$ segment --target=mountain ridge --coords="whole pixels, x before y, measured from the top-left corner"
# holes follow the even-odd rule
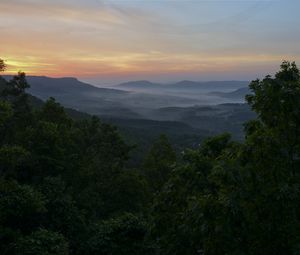
[[[242,88],[248,86],[250,82],[248,81],[229,80],[229,81],[223,80],[225,81],[197,81],[183,80],[178,82],[166,84],[159,83],[155,83],[145,80],[139,80],[135,81],[131,81],[112,86],[119,89],[125,88],[134,90],[139,89],[147,90],[151,89],[172,90],[196,90],[211,89],[209,90],[218,89],[233,89],[231,90]]]

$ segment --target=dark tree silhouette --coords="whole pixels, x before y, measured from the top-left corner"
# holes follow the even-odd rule
[[[5,60],[0,59],[0,71],[4,71],[6,69],[6,65],[4,61]]]

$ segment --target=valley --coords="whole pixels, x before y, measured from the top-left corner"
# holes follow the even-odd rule
[[[167,135],[178,153],[185,148],[196,148],[206,137],[227,132],[231,134],[235,140],[244,140],[243,127],[245,122],[256,117],[244,100],[245,95],[250,92],[247,87],[248,83],[243,81],[203,82],[184,81],[173,84],[157,84],[146,81],[139,81],[124,83],[110,87],[99,87],[82,82],[75,78],[68,77],[64,78],[56,78],[28,76],[27,80],[30,85],[28,92],[35,97],[34,104],[41,105],[37,98],[45,101],[50,97],[54,98],[65,107],[71,116],[75,118],[86,118],[93,114],[100,117],[103,121],[117,126],[125,138],[130,144],[137,145],[136,152],[136,157],[141,159],[153,141],[162,133]],[[5,76],[8,81],[11,76]]]

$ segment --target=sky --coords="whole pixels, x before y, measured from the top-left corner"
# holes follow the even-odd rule
[[[71,76],[100,85],[111,84],[132,80],[147,80],[165,83],[182,80],[251,80],[276,71],[282,60],[292,60],[300,64],[300,19],[299,14],[300,0],[262,0],[258,1],[240,0],[233,1],[223,0],[102,0],[0,0],[0,27],[1,39],[0,58],[4,59],[8,65],[7,73],[12,74],[22,70],[29,75],[44,75],[54,77]]]

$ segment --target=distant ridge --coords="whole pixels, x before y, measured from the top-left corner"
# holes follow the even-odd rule
[[[54,78],[45,76],[26,76],[26,78],[31,87],[30,86],[29,92],[34,94],[43,95],[54,96],[58,93],[89,93],[93,92],[102,93],[113,93],[113,94],[117,93],[124,94],[125,92],[117,89],[101,88],[94,86],[90,84],[79,81],[77,78],[71,77]],[[2,76],[7,80],[13,77],[4,75],[6,76]]]
[[[154,83],[149,81],[143,80],[139,81],[135,81],[123,83],[120,84],[115,86],[116,88],[121,89],[144,90],[146,90],[157,89],[166,91],[171,90],[204,90],[202,89],[210,90],[214,90],[230,88],[232,90],[238,89],[241,88],[246,87],[249,85],[249,81],[213,81],[201,82],[185,80],[175,83],[170,84],[166,84]]]

